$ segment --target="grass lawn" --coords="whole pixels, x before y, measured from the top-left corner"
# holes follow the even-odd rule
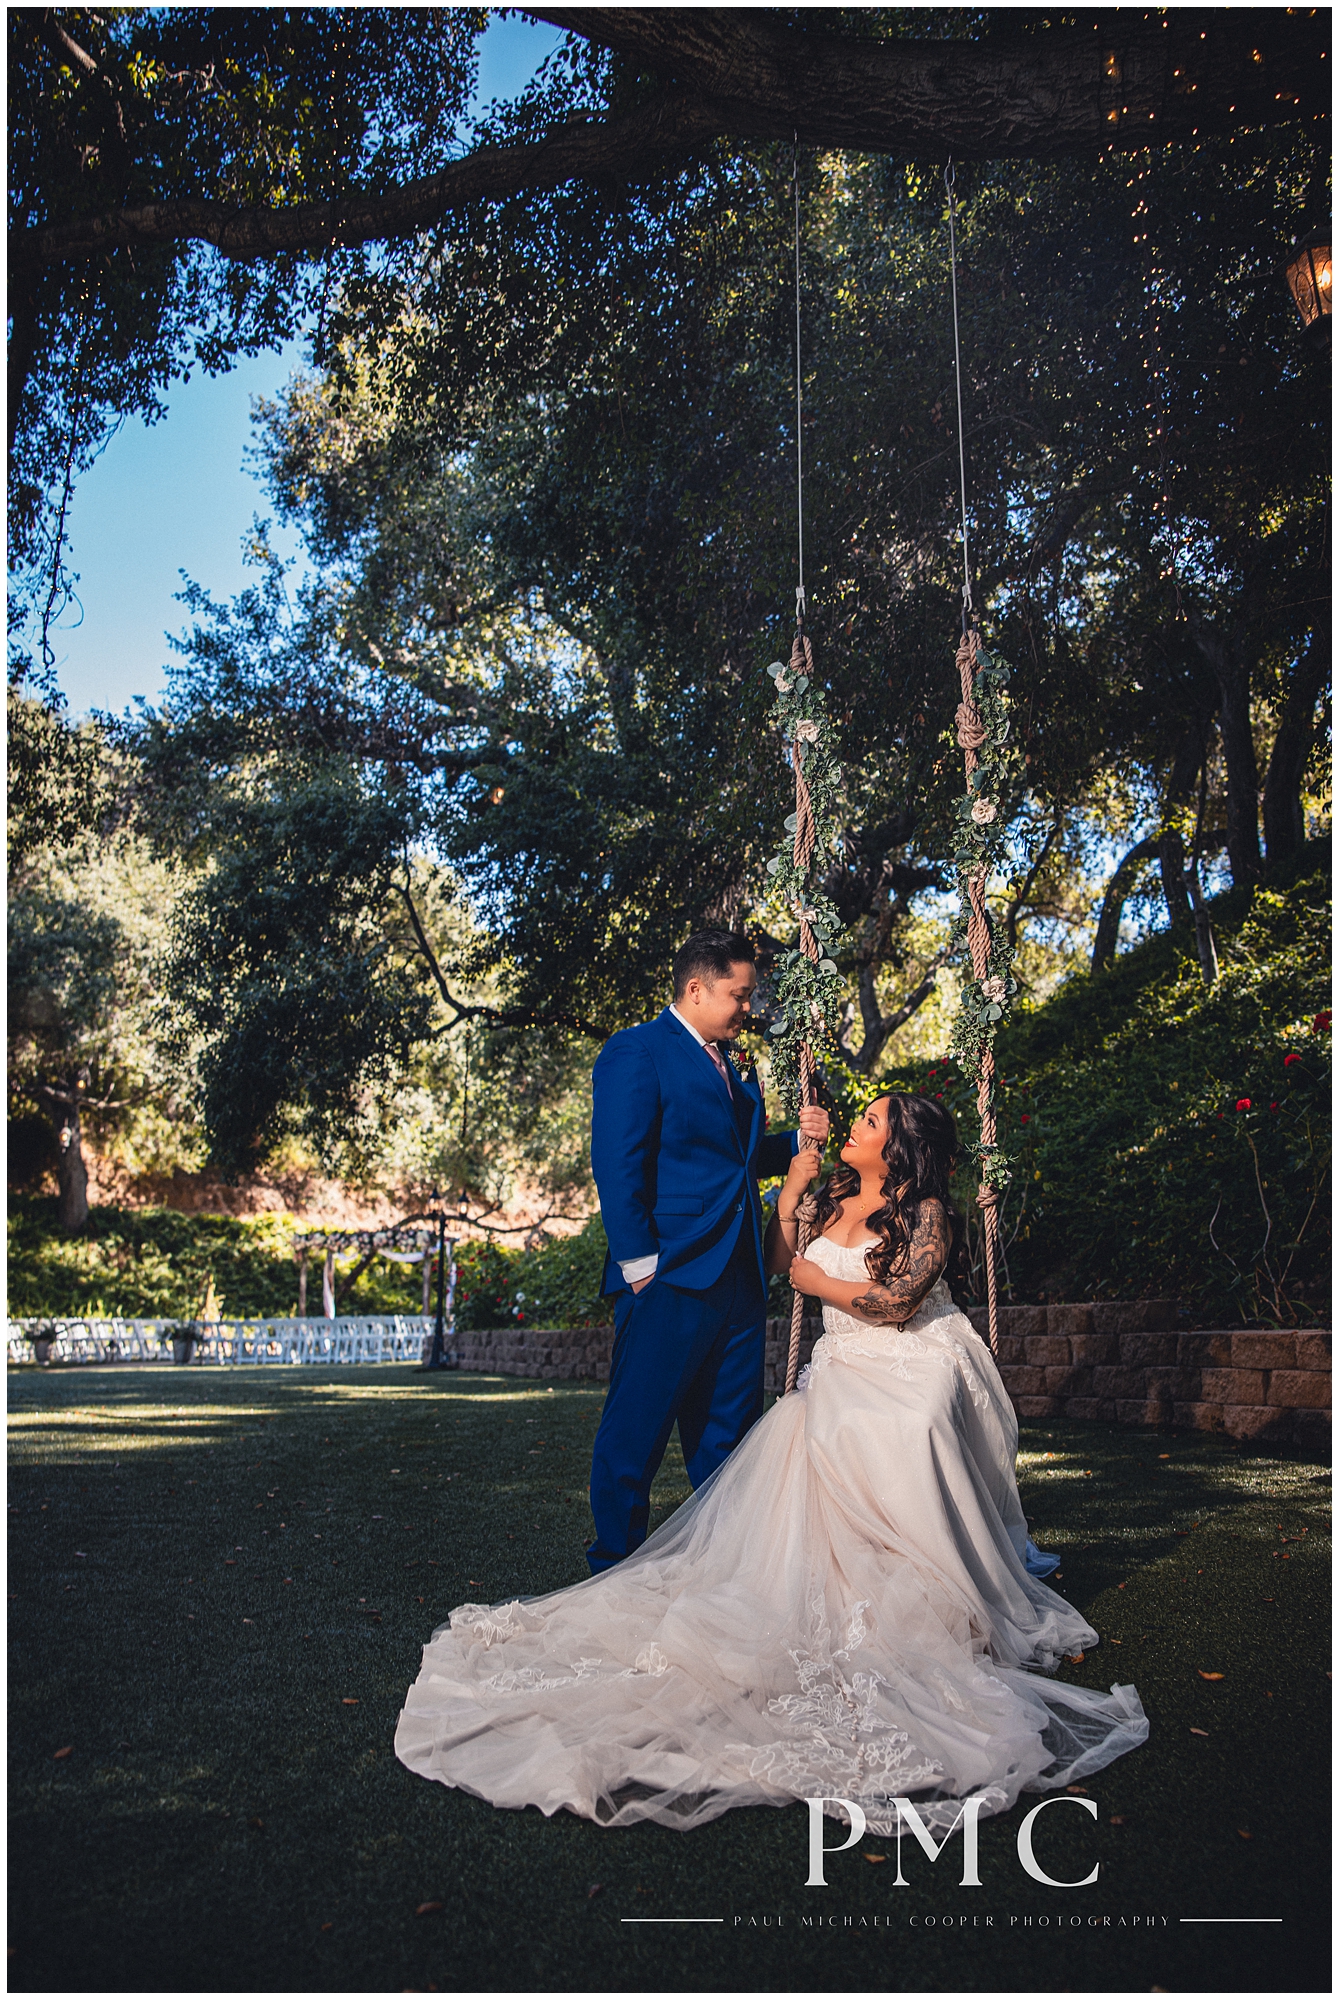
[[[1329,1477],[1321,1465],[1205,1438],[1052,1422],[1025,1428],[1024,1497],[1037,1541],[1064,1553],[1062,1588],[1102,1633],[1102,1646],[1065,1673],[1093,1686],[1135,1682],[1152,1721],[1150,1744],[1088,1782],[1101,1816],[1056,1803],[1037,1822],[1036,1859],[1060,1881],[1101,1869],[1093,1887],[1048,1889],[1022,1872],[1014,1838],[1032,1799],[981,1827],[981,1888],[962,1889],[959,1837],[935,1865],[908,1839],[901,1890],[882,1839],[828,1859],[828,1888],[806,1889],[807,1809],[737,1811],[689,1835],[653,1826],[613,1834],[566,1815],[509,1814],[412,1776],[394,1760],[392,1732],[424,1640],[455,1603],[543,1592],[585,1575],[587,1457],[603,1389],[388,1368],[315,1369],[10,1368],[10,1986],[12,1990],[1329,1990]],[[688,1491],[676,1451],[657,1486],[658,1519]],[[1270,1925],[1183,1923],[1244,1915],[1282,1918]],[[624,1921],[665,1916],[724,1919],[683,1925]]]

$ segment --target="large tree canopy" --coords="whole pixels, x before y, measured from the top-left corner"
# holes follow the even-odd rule
[[[673,946],[692,922],[742,915],[780,935],[762,876],[785,786],[764,722],[767,661],[788,646],[794,543],[789,147],[759,145],[725,168],[678,172],[650,195],[576,190],[548,202],[520,243],[484,235],[474,261],[429,260],[392,314],[389,291],[341,298],[333,365],[268,415],[268,451],[276,503],[305,529],[319,579],[294,607],[275,572],[229,610],[195,594],[196,630],[166,707],[141,738],[154,808],[166,825],[256,820],[314,758],[357,773],[361,795],[393,803],[402,855],[425,841],[468,887],[484,931],[443,973],[443,1019],[485,971],[501,982],[493,1016],[603,1034],[654,1005]],[[1325,435],[1316,360],[1298,346],[1274,251],[1313,169],[1309,145],[1280,132],[1076,169],[1021,163],[961,174],[961,270],[974,570],[994,640],[1012,662],[1035,848],[997,908],[1012,926],[1047,904],[1091,817],[1154,819],[1169,915],[1189,921],[1184,868],[1201,772],[1209,784],[1199,843],[1247,882],[1259,871],[1258,764],[1296,710],[1294,755],[1269,762],[1280,810],[1271,859],[1300,839],[1299,789],[1323,666]],[[847,769],[842,842],[825,885],[851,933],[849,1061],[872,1074],[893,1028],[933,985],[933,964],[915,947],[914,898],[939,885],[960,764],[945,742],[957,618],[956,437],[942,177],[876,158],[802,160],[809,549],[816,642]],[[227,949],[214,971],[216,1005],[231,1005]],[[506,307],[477,280],[495,254]],[[595,279],[575,289],[578,245]]]
[[[1300,344],[1277,262],[1324,176],[1299,49],[1323,76],[1320,14],[1019,15],[1001,10],[783,13],[610,10],[547,16],[573,31],[518,104],[493,115],[462,160],[453,137],[482,15],[233,14],[217,46],[212,13],[25,16],[22,250],[34,368],[19,418],[20,530],[121,409],[147,407],[173,369],[265,341],[310,312],[315,373],[266,418],[274,501],[306,534],[315,581],[291,600],[275,565],[231,608],[192,592],[193,630],[164,708],[133,734],[144,823],[168,850],[214,863],[183,908],[172,987],[202,1055],[214,1139],[231,1162],[255,1160],[294,1116],[317,1134],[390,1076],[410,1046],[472,1020],[599,1035],[646,1010],[688,923],[745,916],[775,936],[790,922],[765,893],[780,792],[765,664],[788,646],[795,529],[791,171],[801,189],[809,571],[817,643],[848,778],[827,890],[852,936],[846,1059],[872,1075],[893,1028],[932,990],[938,952],[913,904],[938,886],[961,764],[946,730],[958,609],[957,442],[942,160],[956,153],[973,573],[994,644],[1012,661],[1027,836],[996,912],[1011,929],[1055,910],[1095,837],[1131,836],[1097,938],[1113,949],[1123,899],[1156,858],[1169,919],[1189,924],[1186,850],[1222,854],[1245,885],[1269,861],[1295,853],[1328,660],[1323,364]],[[467,889],[478,926],[446,948],[419,893],[433,863]],[[324,1013],[296,975],[328,930],[346,973]],[[131,105],[126,154],[101,140]],[[192,37],[196,69],[175,68],[174,36]],[[62,124],[40,96],[53,63]]]
[[[824,10],[822,29],[783,10],[559,10],[542,16],[571,30],[565,58],[509,112],[477,128],[462,158],[459,137],[486,9],[12,9],[9,16],[11,530],[18,559],[46,559],[43,530],[61,537],[63,478],[86,463],[119,415],[155,413],[171,376],[279,342],[313,312],[322,331],[329,292],[364,269],[369,244],[391,265],[418,260],[423,232],[436,233],[439,254],[465,257],[491,214],[563,187],[657,182],[682,159],[723,161],[751,141],[776,139],[930,160],[1079,156],[1323,121],[1329,104],[1327,11],[1238,9],[1043,14],[1020,10]]]

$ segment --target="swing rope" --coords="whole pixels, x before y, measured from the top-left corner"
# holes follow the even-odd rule
[[[955,653],[962,697],[956,710],[957,740],[963,751],[968,793],[987,734],[974,697],[978,640],[974,625],[969,556],[961,364],[956,263],[956,176],[951,159],[945,170],[949,226],[955,381],[957,411],[963,569],[962,604],[962,638]],[[963,879],[967,902],[967,940],[974,978],[980,983],[989,976],[992,953],[992,937],[986,903],[987,865],[974,867]],[[992,1356],[998,1361],[998,1283],[999,1191],[983,1177],[975,1199],[982,1212],[987,1286],[988,1334]],[[982,1158],[994,1152],[998,1140],[994,1100],[995,1062],[989,1043],[981,1051],[978,1075],[977,1103]]]
[[[796,627],[790,661],[791,676],[814,675],[813,648],[804,628],[805,613],[803,511],[800,191],[797,136],[793,159],[796,398],[796,441],[798,572],[796,595]],[[792,863],[797,874],[807,877],[817,837],[813,807],[803,768],[803,750],[798,736],[791,743],[791,760],[795,782],[795,825]],[[784,1394],[796,1388],[805,1298],[797,1290],[793,1294]],[[815,1064],[811,1042],[806,1038],[800,1042],[798,1053],[798,1100],[801,1107],[816,1103]],[[805,1256],[811,1240],[818,1202],[810,1189],[797,1206],[797,1255]],[[806,900],[801,896],[797,913],[799,920],[799,950],[815,965],[824,955],[808,918]],[[801,1146],[821,1152],[818,1141],[803,1136]]]

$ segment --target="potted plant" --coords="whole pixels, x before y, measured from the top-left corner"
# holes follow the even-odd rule
[[[50,1319],[43,1319],[30,1323],[25,1329],[27,1336],[32,1344],[36,1362],[40,1365],[48,1365],[58,1333],[56,1323]]]

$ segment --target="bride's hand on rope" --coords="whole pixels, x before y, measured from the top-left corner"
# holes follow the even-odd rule
[[[790,1264],[788,1275],[793,1289],[808,1297],[821,1298],[824,1294],[824,1287],[830,1282],[829,1276],[818,1263],[805,1257],[795,1257]]]
[[[792,1157],[783,1186],[778,1195],[777,1213],[783,1224],[794,1223],[796,1211],[810,1183],[816,1179],[821,1170],[821,1150],[801,1146]]]
[[[821,1149],[801,1146],[792,1157],[784,1183],[778,1191],[775,1209],[768,1227],[765,1245],[765,1267],[769,1276],[789,1270],[798,1245],[799,1225],[797,1212],[810,1184],[821,1171]]]

